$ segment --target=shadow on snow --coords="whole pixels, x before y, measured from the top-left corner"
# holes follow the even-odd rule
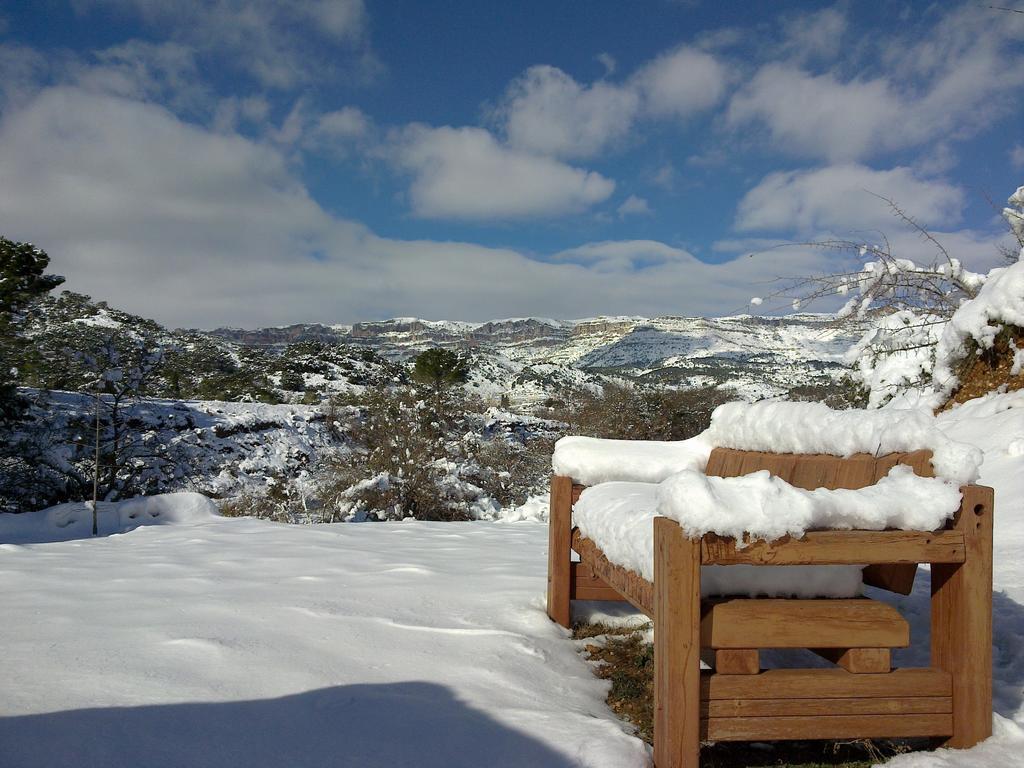
[[[116,768],[120,766],[239,768],[329,766],[447,767],[489,765],[562,768],[577,764],[526,734],[512,729],[458,700],[448,688],[423,681],[390,684],[336,686],[268,700],[109,707],[0,718],[0,765],[22,768],[61,766]]]

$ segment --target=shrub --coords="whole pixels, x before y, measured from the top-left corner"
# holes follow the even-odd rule
[[[731,390],[708,387],[690,389],[666,390],[619,384],[607,384],[601,393],[577,389],[566,401],[552,409],[551,416],[568,424],[568,433],[603,438],[645,440],[682,440],[698,434],[708,427],[714,408],[734,397]]]
[[[415,358],[413,366],[413,377],[415,381],[434,389],[446,388],[456,384],[462,384],[468,380],[470,371],[469,361],[459,353],[441,348],[431,348],[421,353]]]
[[[425,520],[448,520],[471,519],[471,505],[486,494],[464,476],[466,463],[471,454],[471,440],[465,400],[458,391],[443,389],[424,390],[413,387],[368,387],[354,413],[350,412],[344,430],[352,445],[352,451],[334,462],[326,471],[320,490],[325,507],[333,519],[398,519],[409,516]]]

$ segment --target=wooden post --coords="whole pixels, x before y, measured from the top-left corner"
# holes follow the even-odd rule
[[[702,661],[719,674],[758,674],[760,670],[760,664],[759,649],[720,649],[702,648],[701,655]]]
[[[654,521],[654,618],[655,628],[654,651],[654,761],[656,768],[698,768],[700,748],[700,561],[700,541],[687,538],[676,521],[658,516]]]
[[[551,480],[549,518],[548,580],[547,589],[547,613],[552,620],[564,627],[568,628],[571,624],[571,607],[570,596],[571,578],[572,478],[564,476],[553,476]]]
[[[994,496],[992,488],[964,485],[962,505],[954,527],[964,534],[966,561],[958,564],[932,564],[931,569],[931,647],[932,665],[951,673],[953,700],[953,733],[944,746],[956,748],[970,747],[990,736],[992,731],[992,553]]]

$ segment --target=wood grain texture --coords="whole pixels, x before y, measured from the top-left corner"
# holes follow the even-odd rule
[[[642,578],[639,574],[610,562],[600,549],[590,540],[580,535],[578,530],[573,530],[571,537],[572,548],[580,555],[581,562],[586,563],[588,567],[619,594],[645,615],[654,618],[654,588],[652,583]]]
[[[702,609],[700,632],[702,645],[709,648],[741,649],[756,648],[882,648],[905,647],[909,644],[909,625],[891,605],[866,598],[844,599],[733,599],[706,601]]]
[[[571,572],[571,540],[572,478],[554,475],[551,479],[549,515],[548,568],[547,580],[547,613],[552,620],[564,627],[568,628],[571,624],[571,600],[570,596]]]
[[[812,650],[817,654],[849,672],[857,674],[876,673],[887,673],[891,671],[891,651],[887,648],[816,648]]]
[[[702,702],[701,709],[702,720],[711,717],[766,717],[789,716],[838,715],[922,714],[952,714],[952,697],[929,697],[878,697],[811,699],[737,699]]]
[[[626,601],[622,596],[599,577],[586,562],[571,562],[570,567],[570,600],[579,600]]]
[[[945,746],[960,748],[970,747],[991,735],[992,719],[992,547],[994,494],[991,488],[980,486],[966,486],[961,489],[963,496],[962,505],[954,524],[955,530],[965,535],[966,559],[962,564],[936,564],[931,567],[931,646],[932,664],[952,674],[954,729]]]
[[[793,485],[808,490],[822,488],[835,489],[839,488],[858,489],[874,484],[898,464],[911,466],[917,475],[932,476],[931,451],[926,450],[904,453],[893,453],[878,457],[868,454],[856,454],[846,457],[818,454],[784,454],[723,448],[716,448],[711,451],[705,471],[708,476],[733,477],[765,470]]]
[[[869,565],[862,569],[862,577],[865,584],[899,594],[908,595],[913,591],[913,587],[918,571],[918,564],[881,564]]]
[[[800,565],[841,564],[963,562],[965,554],[963,533],[954,529],[931,532],[899,531],[856,531],[814,531],[806,533],[802,539],[784,538],[771,543],[757,540],[738,548],[735,539],[706,534],[702,539],[702,564]]]
[[[780,454],[717,448],[712,451],[706,470],[707,475],[729,477],[765,469],[793,485],[810,490],[820,487],[858,489],[874,484],[898,464],[911,466],[916,474],[927,477],[933,476],[930,450],[889,454],[879,457],[867,454],[859,454],[849,457],[813,455]],[[917,572],[916,564],[896,564],[880,562],[865,569],[864,578],[866,584],[902,594],[910,594]]]
[[[953,715],[947,714],[881,714],[877,715],[831,715],[764,717],[714,718],[701,721],[701,737],[713,741],[891,738],[909,738],[943,736],[951,731]]]
[[[701,677],[701,694],[703,700],[710,701],[733,699],[812,699],[859,698],[952,697],[952,682],[950,673],[936,668],[901,668],[885,674],[853,674],[838,668],[824,669],[767,669],[756,675],[719,675],[705,671]]]
[[[686,538],[678,524],[665,518],[655,518],[654,523],[654,619],[656,628],[654,643],[654,762],[657,768],[698,768],[700,747],[700,555],[699,542]]]
[[[701,655],[701,660],[719,674],[758,674],[760,670],[760,653],[758,649],[716,649],[703,648]]]

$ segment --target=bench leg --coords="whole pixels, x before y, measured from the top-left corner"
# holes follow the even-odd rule
[[[688,539],[675,521],[660,517],[654,519],[654,621],[655,627],[654,650],[654,761],[656,768],[698,768],[700,747],[700,541]]]
[[[992,731],[992,577],[993,495],[991,488],[973,486],[963,488],[963,504],[955,527],[964,533],[966,560],[959,564],[932,564],[931,569],[931,652],[933,665],[951,673],[953,693],[953,733],[944,746],[956,748],[968,748],[989,737]]]
[[[570,586],[571,581],[572,481],[570,477],[554,476],[551,480],[549,518],[548,578],[547,589],[547,613],[552,620],[564,627],[570,627],[571,619]]]

